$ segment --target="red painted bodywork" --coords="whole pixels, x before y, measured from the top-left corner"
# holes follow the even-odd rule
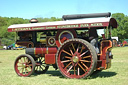
[[[47,48],[49,47],[45,48],[35,48],[34,50],[35,54],[34,52],[35,55],[42,54],[56,54],[57,50],[57,48],[55,47],[49,48],[51,47]]]
[[[111,58],[109,58],[110,57],[112,57],[107,55],[106,53],[112,50],[109,49],[112,48],[112,41],[110,40],[103,40],[102,42],[101,40],[100,53],[98,57],[100,58],[98,59],[102,61],[100,62],[98,62],[97,69],[100,70],[99,66],[100,67],[104,67],[101,69],[106,69],[111,67],[107,66],[111,63]],[[106,63],[107,59],[106,58],[108,57],[108,63],[107,61]]]
[[[45,63],[48,64],[55,64],[56,60],[55,61],[56,57],[55,59],[55,54],[45,54]]]
[[[42,55],[43,58],[45,54],[45,63],[48,64],[55,64],[55,55],[57,52],[57,48],[55,47],[50,48],[46,47],[48,48],[34,48],[34,54],[37,55]]]

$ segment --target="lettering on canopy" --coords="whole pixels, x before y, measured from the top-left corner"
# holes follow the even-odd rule
[[[66,25],[57,25],[53,26],[55,25],[51,26],[47,26],[37,27],[33,27],[19,28],[12,28],[11,32],[12,31],[31,31],[38,30],[36,31],[40,30],[44,30],[47,29],[45,30],[50,29],[59,29],[72,28],[82,28],[95,27],[103,26],[103,23],[91,23],[87,24],[80,24]]]

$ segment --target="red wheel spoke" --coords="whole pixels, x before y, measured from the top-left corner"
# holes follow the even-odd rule
[[[85,59],[86,58],[90,58],[92,56],[84,56],[86,57],[81,57]]]
[[[81,57],[89,51],[87,49],[87,51],[81,54],[80,57]]]
[[[79,61],[86,62],[90,62],[92,61],[85,60],[81,60]]]
[[[65,69],[73,62],[71,62],[63,69]]]
[[[64,60],[66,61],[61,61],[61,63],[70,62],[72,60]]]
[[[62,50],[63,52],[71,56],[73,56],[71,54],[64,50]]]
[[[71,59],[71,57],[65,56],[65,58]]]
[[[86,72],[86,71],[78,62],[78,64],[83,71]]]
[[[80,62],[83,64],[83,67],[84,65],[87,70],[89,68],[82,62]]]
[[[71,70],[73,66],[72,66],[68,69],[67,73]]]

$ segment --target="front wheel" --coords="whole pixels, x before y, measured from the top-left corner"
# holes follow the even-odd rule
[[[56,57],[56,62],[59,69],[62,75],[68,78],[85,78],[92,74],[96,67],[97,63],[97,57],[96,53],[94,49],[91,45],[91,44],[84,40],[80,39],[71,39],[66,41],[59,47]]]
[[[14,66],[15,71],[17,74],[17,75],[25,77],[31,76],[30,75],[34,72],[35,68],[35,61],[34,60],[30,55],[26,54],[21,54],[23,55],[18,56],[15,61]]]

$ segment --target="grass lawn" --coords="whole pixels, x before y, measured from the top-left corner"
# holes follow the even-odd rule
[[[112,61],[112,67],[110,69],[102,71],[102,72],[96,75],[91,76],[86,79],[67,79],[62,76],[59,71],[60,70],[55,71],[51,66],[50,69],[45,73],[47,74],[33,75],[30,77],[21,77],[17,76],[17,75],[14,70],[14,62],[17,56],[21,54],[24,54],[24,50],[0,50],[0,85],[128,85],[128,47],[117,47],[119,48],[115,48],[112,50],[114,57],[114,59]]]

